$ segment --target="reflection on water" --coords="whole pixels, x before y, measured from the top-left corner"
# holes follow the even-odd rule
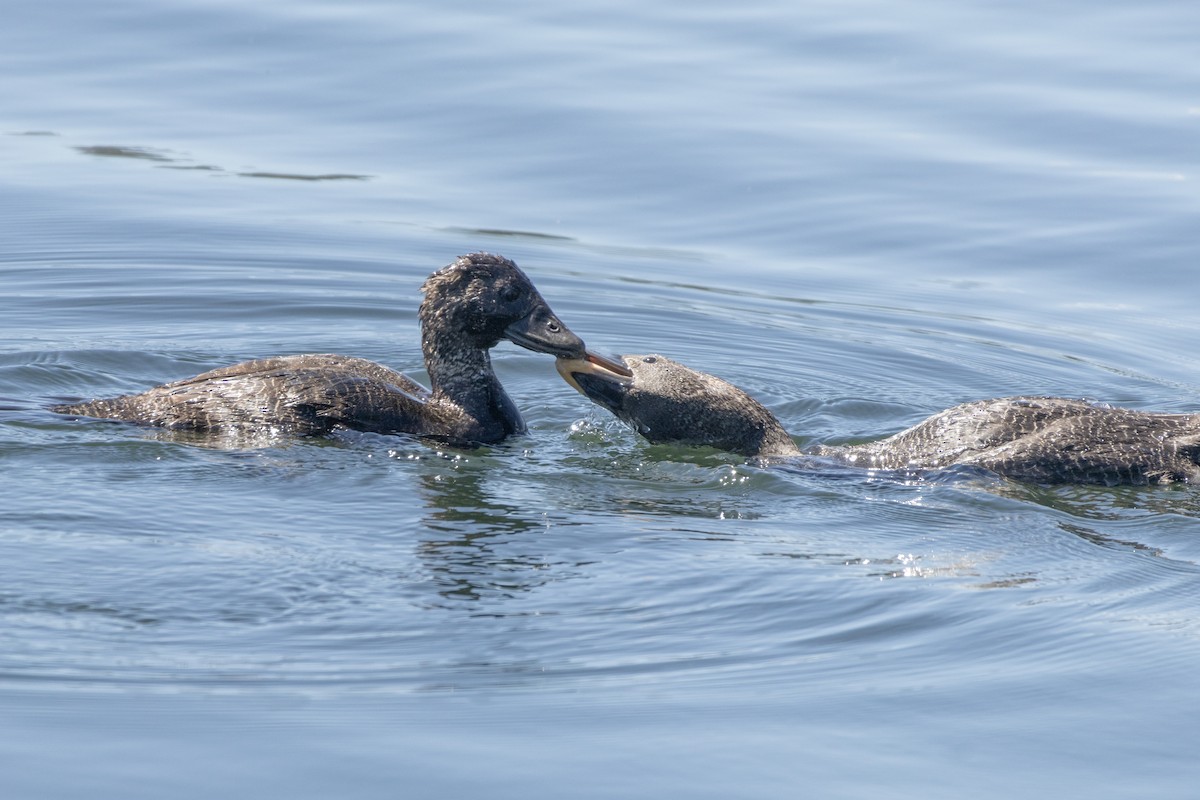
[[[147,147],[101,146],[74,146],[75,150],[86,155],[108,158],[123,158],[150,161],[169,169],[202,171],[213,173],[227,173],[224,168],[209,164],[188,164],[194,159],[164,150]],[[228,173],[238,177],[263,178],[315,182],[324,181],[361,181],[370,180],[373,176],[367,175],[339,173],[319,174],[306,174],[271,171],[233,171]]]
[[[470,237],[494,237],[502,239],[516,238],[521,239],[527,238],[535,240],[548,241],[573,242],[578,241],[571,237],[539,232],[481,228],[466,228],[448,227],[443,230],[448,233],[463,235]]]
[[[127,158],[153,161],[158,162],[170,162],[176,159],[167,155],[164,151],[141,147],[101,146],[76,146],[75,149],[83,154],[102,157]]]
[[[1115,487],[1105,490],[1087,486],[1064,486],[1044,487],[1028,484],[1010,484],[1005,488],[1012,496],[1087,519],[1116,521],[1130,519],[1130,511],[1143,513],[1136,516],[1182,515],[1188,517],[1200,518],[1200,496],[1195,487],[1183,484],[1154,487]]]
[[[420,479],[421,497],[428,508],[416,552],[444,599],[477,601],[486,596],[493,599],[533,590],[554,577],[544,572],[550,564],[545,554],[533,548],[534,541],[527,542],[529,548],[522,547],[519,535],[546,528],[549,524],[544,512],[501,501],[487,489],[488,482],[495,480],[491,470],[474,464],[462,469],[469,457],[439,453],[433,458],[445,465],[432,474],[423,474]],[[492,467],[504,470],[502,461]]]
[[[238,177],[265,178],[304,181],[340,181],[345,180],[356,181],[369,180],[372,176],[366,175],[344,174],[335,173],[314,175],[274,172],[237,172]]]

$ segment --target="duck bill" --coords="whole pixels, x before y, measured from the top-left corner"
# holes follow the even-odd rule
[[[527,316],[509,325],[504,332],[504,338],[522,347],[538,352],[547,353],[560,358],[582,358],[586,356],[585,343],[560,321],[547,305],[540,303]]]
[[[615,408],[621,401],[633,381],[633,373],[626,365],[618,361],[585,350],[584,358],[559,358],[556,363],[556,368],[565,381],[579,392],[595,402],[610,408]]]

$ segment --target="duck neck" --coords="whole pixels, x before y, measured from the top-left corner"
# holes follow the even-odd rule
[[[423,346],[426,369],[429,375],[433,399],[456,406],[481,426],[482,433],[499,434],[497,438],[523,429],[523,422],[494,373],[488,349],[478,347],[464,340],[461,334],[456,336],[442,335],[427,328],[423,333]]]

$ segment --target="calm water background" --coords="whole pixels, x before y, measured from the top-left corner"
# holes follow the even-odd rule
[[[13,798],[406,797],[1194,797],[1200,774],[1200,498],[1195,489],[1038,488],[966,478],[904,483],[750,465],[724,454],[647,445],[561,384],[549,359],[502,344],[496,367],[530,424],[530,436],[483,452],[438,452],[404,437],[350,436],[237,451],[108,423],[63,421],[43,409],[56,398],[120,394],[249,357],[324,350],[373,358],[423,377],[415,314],[422,278],[458,254],[484,248],[516,258],[570,327],[603,351],[663,353],[736,382],[763,399],[804,443],[884,436],[956,401],[1043,392],[1174,411],[1200,409],[1196,302],[1200,200],[1200,6],[1190,2],[1059,2],[429,3],[68,1],[7,9],[0,41],[0,795]]]

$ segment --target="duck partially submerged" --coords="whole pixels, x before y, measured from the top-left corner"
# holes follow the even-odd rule
[[[904,431],[876,442],[849,446],[818,446],[807,452],[798,447],[772,413],[736,386],[658,355],[628,355],[620,357],[632,375],[608,368],[608,361],[587,353],[583,358],[559,358],[557,371],[575,388],[628,423],[650,442],[706,445],[749,456],[774,457],[812,455],[867,469],[917,471],[963,466],[980,468],[1012,479],[1037,483],[1140,484],[1200,481],[1200,414],[1166,414],[1099,406],[1079,400],[1048,397],[1014,397],[968,403],[947,409]]]
[[[503,338],[528,349],[565,358],[585,358],[585,344],[559,320],[524,273],[511,261],[498,255],[476,253],[460,257],[425,280],[419,315],[422,332],[422,348],[431,386],[429,390],[397,371],[365,359],[329,354],[293,355],[249,361],[159,386],[140,394],[53,407],[60,414],[115,419],[180,430],[257,432],[268,429],[296,435],[321,435],[339,428],[385,433],[407,433],[460,446],[493,443],[526,430],[523,418],[492,370],[489,350]],[[620,375],[624,366],[608,361],[604,366]]]
[[[620,357],[630,376],[607,368],[608,361],[588,352],[584,358],[559,358],[556,363],[557,370],[567,383],[596,403],[606,408],[652,443],[674,443],[696,446],[708,446],[748,456],[782,456],[799,455],[801,451],[771,412],[737,387],[714,376],[697,371],[659,355],[626,355]]]

